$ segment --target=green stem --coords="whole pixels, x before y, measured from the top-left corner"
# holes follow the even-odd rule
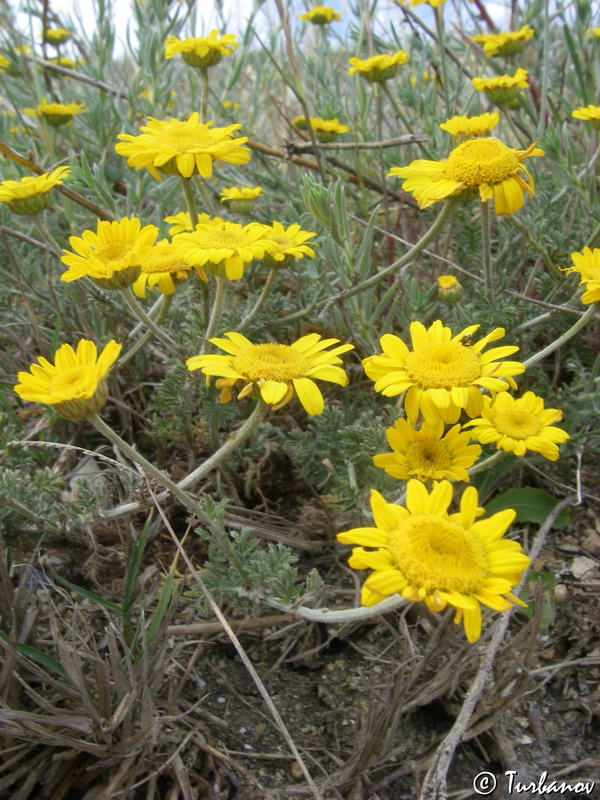
[[[200,505],[164,473],[152,464],[126,442],[97,414],[92,414],[87,419],[93,424],[96,429],[112,442],[129,458],[140,466],[148,474],[169,491],[161,496],[164,500],[169,492],[175,497],[187,508],[206,526],[211,530],[215,530],[216,526]]]
[[[396,115],[403,124],[407,132],[414,135],[414,130],[401,108],[394,98],[389,89],[386,82],[382,82],[381,86],[389,101]],[[418,140],[416,143],[426,157],[430,159],[434,158],[432,153],[424,143]]]
[[[125,301],[132,312],[152,333],[157,338],[171,351],[177,356],[181,356],[181,352],[179,347],[176,342],[151,319],[138,302],[130,287],[126,287],[120,290]]]
[[[536,364],[565,344],[583,328],[594,317],[598,310],[596,304],[592,303],[584,314],[563,334],[557,339],[546,347],[522,363],[528,368]]]
[[[200,120],[202,123],[206,123],[208,114],[208,67],[199,67],[201,86],[201,103]]]
[[[482,245],[483,274],[484,280],[485,293],[491,308],[495,308],[496,304],[494,293],[494,285],[492,268],[491,249],[491,233],[490,235],[491,222],[489,206],[488,202],[482,201],[480,204],[480,217],[481,223]]]
[[[544,134],[546,123],[546,116],[548,104],[549,72],[549,47],[550,27],[549,10],[550,0],[544,0],[544,17],[543,26],[544,32],[543,53],[542,82],[540,106],[540,115],[537,130],[537,137],[538,139]]]
[[[438,48],[439,48],[441,69],[442,74],[443,90],[446,108],[446,115],[449,119],[451,115],[447,66],[444,31],[443,20],[443,6],[437,6],[434,10],[435,14]]]
[[[275,280],[278,270],[270,268],[268,276],[260,295],[252,309],[242,321],[238,327],[238,330],[242,330],[254,318],[265,302],[270,292]]]
[[[151,330],[147,330],[140,338],[124,355],[120,357],[118,362],[119,368],[123,367],[132,357],[147,344],[154,335]],[[172,302],[173,295],[162,295],[153,307],[154,308],[158,307],[158,313],[155,320],[156,325],[160,325],[163,320],[166,316]]]
[[[467,470],[470,477],[487,469],[504,458],[508,454],[501,450],[497,450],[496,452],[479,463],[476,463],[474,466]]]
[[[199,221],[199,217],[195,200],[191,178],[186,178],[182,176],[181,179],[189,215],[190,217],[192,231],[194,230]]]
[[[371,287],[408,264],[435,238],[452,213],[454,206],[452,199],[447,199],[439,215],[430,228],[410,249],[407,253],[388,267],[360,283],[341,292],[329,299],[319,315],[321,319],[332,304],[338,300],[352,296]]]
[[[224,444],[209,458],[200,465],[176,485],[179,492],[190,488],[211,471],[217,468],[236,449],[248,438],[257,426],[263,419],[270,407],[261,398],[250,415],[240,428],[226,440]],[[102,518],[113,519],[127,514],[136,512],[148,505],[148,501],[124,504],[104,514]],[[159,502],[167,498],[168,493],[161,493],[154,498]]]
[[[208,345],[210,339],[216,332],[222,316],[228,281],[227,277],[220,275],[216,275],[216,290],[210,317],[201,350],[201,353],[204,353]]]

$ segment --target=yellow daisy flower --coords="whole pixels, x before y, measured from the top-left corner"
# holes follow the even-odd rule
[[[462,286],[455,275],[448,274],[446,275],[438,276],[437,280],[438,288],[438,295],[440,299],[447,303],[452,304],[456,303],[462,296],[464,291]]]
[[[45,173],[39,176],[26,176],[18,181],[8,180],[0,183],[0,202],[8,204],[9,208],[16,214],[35,214],[47,206],[50,192],[53,187],[60,185],[70,172],[70,168],[66,166],[56,168],[50,173]]]
[[[233,34],[225,34],[220,38],[218,30],[212,29],[207,37],[188,38],[181,40],[173,35],[168,36],[165,45],[165,58],[169,60],[180,53],[188,65],[201,68],[213,66],[219,63],[224,55],[228,55],[238,48],[239,44]]]
[[[499,113],[493,112],[470,117],[457,115],[447,120],[439,125],[440,128],[456,138],[488,137],[493,129],[497,124],[499,120]]]
[[[482,202],[493,200],[496,215],[505,215],[517,211],[524,203],[524,192],[534,195],[533,179],[523,162],[526,157],[544,155],[544,151],[532,144],[525,150],[514,150],[496,139],[480,137],[467,140],[455,147],[445,160],[438,161],[419,159],[404,167],[393,167],[388,174],[404,178],[403,189],[412,193],[421,209],[465,190],[476,189]]]
[[[514,361],[498,361],[520,350],[516,345],[506,345],[482,352],[488,344],[503,337],[506,331],[502,328],[496,328],[476,343],[469,338],[481,327],[477,324],[468,327],[453,336],[450,328],[444,326],[440,320],[436,320],[428,329],[420,322],[412,322],[410,328],[413,350],[409,349],[400,338],[392,334],[386,334],[379,340],[384,354],[369,357],[362,361],[366,373],[375,383],[374,389],[387,397],[397,396],[405,392],[405,406],[408,422],[416,424],[420,410],[426,421],[433,425],[440,419],[449,424],[457,423],[462,409],[472,418],[479,416],[483,407],[483,397],[479,388],[487,389],[492,395],[516,387],[513,377],[525,371],[524,364]]]
[[[12,63],[9,59],[4,56],[0,54],[0,73],[4,72],[12,67]]]
[[[45,42],[53,45],[58,46],[68,41],[71,37],[71,32],[64,28],[59,27],[57,28],[49,28],[43,31],[43,38]]]
[[[57,56],[49,59],[51,63],[73,70],[75,70],[77,65],[76,61],[70,58],[63,56]]]
[[[252,208],[254,199],[262,195],[262,189],[259,185],[253,188],[249,187],[226,187],[221,190],[220,199],[221,203],[229,205],[230,209],[235,212],[244,213],[248,213]]]
[[[25,112],[33,116],[37,116],[43,118],[50,126],[57,127],[71,123],[74,115],[88,112],[85,105],[80,103],[72,103],[68,104],[56,103],[43,103],[38,105],[33,109],[25,109]]]
[[[192,269],[190,265],[183,261],[178,248],[166,238],[154,244],[148,256],[141,263],[141,270],[139,276],[132,285],[133,292],[140,298],[146,298],[146,289],[153,290],[156,286],[164,295],[170,295],[174,293],[176,284],[187,279]],[[200,279],[204,281],[208,280],[201,267],[195,267]]]
[[[570,114],[574,118],[590,122],[593,127],[600,129],[600,106],[590,104],[585,107],[578,107]]]
[[[581,253],[575,252],[571,254],[573,265],[563,270],[569,274],[573,272],[577,272],[581,275],[580,285],[585,284],[586,290],[582,296],[581,301],[585,304],[590,304],[596,302],[600,302],[600,248],[594,248],[593,250],[586,246]]]
[[[299,14],[299,18],[304,21],[310,22],[317,25],[323,25],[330,24],[331,22],[341,20],[341,16],[334,8],[327,6],[317,5],[305,13]]]
[[[84,231],[81,238],[73,236],[69,237],[69,242],[75,253],[65,250],[60,260],[70,268],[61,275],[61,280],[69,282],[88,276],[105,288],[122,288],[132,284],[140,274],[140,265],[149,256],[158,234],[158,229],[153,225],[147,225],[142,228],[140,219],[136,217],[123,217],[119,222],[98,221],[96,234],[88,229]]]
[[[453,492],[451,482],[442,481],[434,486],[430,494],[419,480],[409,480],[405,507],[389,503],[374,489],[371,493],[371,505],[375,526],[357,528],[339,533],[337,537],[341,543],[360,545],[353,549],[349,562],[352,568],[374,570],[364,582],[361,594],[361,605],[372,606],[389,596],[398,594],[412,602],[424,602],[431,612],[440,612],[450,605],[456,609],[455,623],[463,622],[467,639],[474,643],[481,634],[481,605],[497,611],[507,611],[512,604],[527,605],[509,591],[519,582],[530,561],[517,542],[502,538],[517,514],[513,509],[505,509],[486,519],[475,521],[486,511],[478,505],[478,495],[475,487],[468,487],[462,494],[459,513],[448,514]]]
[[[13,387],[15,392],[24,400],[56,406],[58,413],[66,419],[77,421],[99,411],[106,403],[108,396],[106,377],[111,367],[118,357],[122,347],[113,340],[109,341],[99,356],[94,342],[82,338],[78,343],[76,351],[68,344],[64,344],[55,352],[55,364],[38,355],[38,364],[32,364],[29,372],[18,372],[19,383]]]
[[[477,91],[485,92],[488,99],[498,105],[503,105],[509,108],[518,108],[520,104],[519,98],[516,90],[520,88],[528,88],[529,84],[527,79],[528,71],[519,67],[513,76],[507,74],[490,78],[476,77],[472,79],[472,84]]]
[[[187,178],[199,173],[203,178],[210,178],[212,174],[212,165],[214,160],[235,164],[246,164],[250,158],[250,151],[243,145],[248,141],[247,137],[233,137],[234,132],[241,128],[241,124],[234,124],[224,127],[212,127],[212,123],[200,123],[198,112],[193,112],[187,121],[180,121],[172,118],[166,122],[149,117],[147,126],[142,126],[142,135],[119,134],[118,138],[123,140],[115,145],[116,152],[126,157],[128,165],[137,169],[146,168],[158,181],[162,180],[161,175],[180,175]]]
[[[444,424],[441,420],[432,424],[424,422],[418,431],[405,419],[396,419],[393,426],[386,430],[387,441],[394,452],[375,455],[373,459],[375,465],[384,469],[387,474],[402,480],[415,478],[421,481],[445,479],[469,482],[468,470],[481,455],[481,446],[474,444],[469,444],[470,432],[461,431],[461,426],[457,424],[444,434]]]
[[[201,267],[214,274],[226,276],[230,280],[236,280],[241,278],[248,263],[257,258],[262,258],[273,246],[266,234],[266,226],[256,223],[251,223],[245,226],[216,217],[198,224],[193,232],[177,234],[174,238],[174,242],[177,246],[184,261],[192,266]]]
[[[399,50],[392,54],[382,54],[373,56],[366,59],[360,59],[355,57],[349,58],[350,68],[347,74],[352,75],[357,73],[370,82],[382,82],[389,79],[397,74],[399,65],[408,63],[409,59],[409,54],[402,50]]]
[[[216,386],[221,390],[220,403],[230,402],[232,395],[231,389],[239,380],[245,384],[238,394],[238,400],[254,392],[259,392],[262,399],[276,410],[285,405],[296,394],[308,415],[321,414],[324,408],[324,399],[314,380],[323,380],[346,386],[349,380],[340,365],[342,361],[339,355],[355,348],[350,344],[338,345],[339,339],[321,339],[320,335],[313,333],[299,339],[291,345],[274,343],[254,344],[238,332],[227,332],[224,338],[214,338],[209,341],[230,355],[200,355],[187,359],[186,364],[189,370],[201,369],[205,375],[221,377]],[[331,349],[327,350],[331,345],[337,345]]]
[[[469,38],[481,45],[487,57],[498,56],[510,56],[519,53],[525,48],[527,41],[533,37],[535,32],[528,24],[517,31],[482,34],[474,35]]]
[[[296,258],[301,258],[305,255],[315,258],[315,251],[304,242],[317,235],[315,232],[303,231],[299,224],[294,224],[285,229],[280,222],[274,221],[271,226],[263,226],[264,233],[270,244],[270,248],[263,258],[264,263],[269,267],[275,269],[287,267]],[[317,243],[310,242],[313,247]]]
[[[327,120],[310,116],[309,119],[316,138],[322,142],[331,142],[340,134],[348,132],[350,127],[339,122],[338,118],[335,118]],[[307,129],[306,117],[300,116],[292,119],[292,125],[302,130]]]
[[[165,217],[164,221],[170,224],[169,233],[172,236],[178,233],[193,231],[194,226],[191,223],[189,212],[179,212],[177,214]],[[197,216],[199,217],[198,222],[203,223],[208,222],[212,219],[219,219],[217,218],[212,218],[208,213],[202,213]]]
[[[507,393],[499,394],[492,403],[489,398],[485,398],[481,417],[467,422],[465,426],[474,426],[470,436],[482,444],[495,444],[497,449],[520,456],[525,456],[528,450],[537,453],[554,462],[559,456],[558,444],[564,443],[570,436],[567,432],[552,425],[562,419],[562,411],[558,409],[544,409],[544,399],[527,390],[522,397],[516,399]]]

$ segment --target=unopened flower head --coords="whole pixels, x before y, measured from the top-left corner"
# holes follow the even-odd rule
[[[238,400],[252,393],[259,394],[265,402],[278,409],[288,403],[296,394],[308,415],[321,414],[324,408],[324,400],[315,380],[322,380],[346,386],[349,380],[341,366],[340,354],[353,349],[352,344],[338,344],[339,339],[323,339],[316,333],[308,334],[290,345],[275,343],[254,344],[240,333],[228,331],[223,338],[214,338],[209,340],[229,355],[200,355],[188,359],[186,363],[189,370],[201,369],[205,375],[219,377],[217,387],[221,389],[220,401],[224,403],[232,400],[232,387],[238,382],[244,384],[238,394]]]
[[[456,139],[464,139],[476,137],[489,137],[492,131],[499,121],[499,115],[496,111],[471,117],[456,115],[438,126]]]
[[[375,465],[384,469],[387,474],[402,480],[415,478],[421,481],[446,479],[469,482],[468,470],[481,455],[481,447],[477,444],[470,444],[470,433],[461,429],[460,425],[455,425],[444,434],[444,424],[441,420],[432,424],[424,422],[418,430],[404,419],[397,419],[393,427],[386,429],[386,438],[393,452],[375,455],[373,459]]]
[[[585,285],[585,291],[581,299],[584,304],[600,303],[600,248],[596,248],[592,249],[586,246],[582,252],[573,252],[571,255],[573,265],[563,270],[569,274],[576,272],[580,274],[580,285]]]
[[[332,7],[321,5],[315,6],[307,12],[299,15],[299,18],[304,21],[317,25],[326,25],[332,22],[341,20],[341,15]]]
[[[188,65],[200,68],[205,68],[213,66],[219,63],[224,55],[229,55],[240,46],[233,33],[220,36],[218,30],[212,29],[207,37],[187,38],[182,40],[173,35],[168,36],[165,45],[165,59],[170,59],[179,54]]]
[[[250,152],[244,145],[248,141],[247,137],[234,137],[234,133],[241,128],[241,124],[234,124],[224,127],[212,127],[212,123],[200,123],[198,112],[193,112],[187,121],[180,121],[172,118],[166,121],[149,118],[147,125],[140,129],[144,132],[139,135],[119,134],[118,138],[123,140],[115,145],[116,152],[126,157],[128,165],[137,169],[145,168],[158,180],[162,180],[161,175],[178,175],[188,178],[197,173],[203,178],[211,178],[214,160],[238,165],[247,163],[250,158]]]
[[[524,192],[534,195],[534,180],[523,162],[527,157],[544,155],[543,151],[532,144],[525,150],[512,149],[495,138],[478,137],[464,141],[453,149],[447,159],[439,161],[419,159],[404,167],[391,168],[390,173],[404,179],[403,189],[412,193],[422,209],[448,197],[466,191],[475,190],[483,203],[493,199],[495,214],[505,215],[518,210],[524,203]]]
[[[472,339],[480,325],[471,325],[453,336],[451,330],[438,319],[427,329],[421,322],[411,322],[412,351],[399,337],[387,333],[379,340],[384,354],[367,357],[362,363],[368,377],[375,382],[375,390],[388,397],[397,396],[406,392],[404,400],[408,422],[416,424],[420,411],[427,422],[434,425],[440,419],[449,424],[457,423],[462,409],[471,418],[479,416],[483,407],[482,388],[494,395],[516,387],[513,376],[523,373],[525,368],[521,362],[500,360],[519,351],[518,346],[506,345],[483,352],[488,344],[503,337],[506,331],[502,328],[496,328],[477,342]]]
[[[187,279],[193,268],[183,260],[176,245],[165,238],[155,244],[148,255],[141,263],[141,270],[139,276],[132,286],[133,292],[140,298],[146,298],[146,290],[152,290],[157,287],[165,295],[174,294],[176,285]],[[201,267],[196,267],[197,274],[203,282],[208,280]]]
[[[70,236],[69,242],[75,253],[65,250],[61,260],[69,268],[61,276],[61,280],[69,282],[88,276],[92,278],[103,288],[114,289],[130,286],[139,277],[141,263],[149,256],[158,234],[158,229],[153,225],[147,225],[142,228],[140,219],[136,217],[123,217],[119,222],[98,221],[96,232],[85,230],[81,237]]]
[[[469,38],[481,45],[487,57],[498,56],[511,56],[521,52],[525,47],[527,43],[534,35],[535,31],[528,24],[517,31],[482,34],[474,35]]]
[[[270,244],[269,249],[265,253],[263,260],[266,265],[274,270],[289,266],[295,258],[302,258],[306,255],[315,258],[314,242],[310,242],[310,247],[305,243],[317,234],[313,232],[307,231],[301,229],[300,225],[296,224],[291,225],[286,229],[280,222],[274,221],[271,226],[264,226],[264,233]]]
[[[80,420],[100,410],[106,403],[108,396],[106,377],[111,367],[119,356],[121,345],[112,340],[108,342],[99,356],[94,342],[81,338],[75,351],[70,344],[64,344],[56,351],[53,364],[43,357],[38,355],[38,364],[32,364],[29,372],[18,372],[19,383],[13,388],[22,399],[54,406],[61,416],[72,421]]]
[[[48,28],[44,30],[43,35],[44,42],[57,46],[67,42],[71,37],[71,31],[64,28],[59,27],[57,28]]]
[[[570,435],[562,429],[555,427],[554,423],[562,420],[562,411],[558,409],[544,408],[544,399],[527,390],[521,398],[515,398],[508,393],[498,394],[492,403],[489,398],[485,398],[481,417],[470,421],[465,426],[473,427],[471,437],[482,444],[494,444],[498,450],[513,453],[517,456],[525,456],[528,451],[540,454],[549,460],[556,461],[560,455],[558,445],[564,443]]]
[[[491,78],[476,77],[472,79],[472,84],[477,91],[485,92],[488,99],[500,106],[504,106],[508,108],[517,108],[521,105],[517,90],[521,88],[528,88],[529,84],[527,79],[528,71],[519,67],[513,76],[507,74]]]
[[[347,125],[340,123],[338,118],[325,119],[309,116],[311,126],[318,141],[324,142],[330,142],[336,139],[338,135],[350,131]],[[308,126],[306,118],[302,116],[298,116],[292,120],[292,124],[301,130],[306,130]]]
[[[18,181],[8,180],[0,183],[0,202],[7,204],[13,213],[24,215],[34,214],[42,210],[48,205],[49,193],[55,186],[60,185],[70,172],[70,168],[66,166],[56,168],[50,173],[45,173],[37,177],[27,176]]]
[[[440,299],[449,304],[454,304],[460,300],[464,292],[463,287],[458,280],[455,275],[448,274],[446,275],[438,276],[437,280],[438,288],[438,295]]]
[[[503,537],[516,515],[514,509],[504,509],[483,520],[477,520],[486,510],[478,505],[478,493],[474,487],[469,487],[462,493],[459,512],[449,513],[453,490],[450,482],[444,480],[434,485],[431,493],[419,480],[409,480],[407,488],[406,507],[389,503],[374,489],[371,493],[371,506],[375,526],[350,529],[337,535],[339,542],[356,545],[348,562],[352,568],[372,570],[362,586],[361,599],[362,605],[373,606],[389,596],[397,594],[412,602],[424,602],[431,612],[441,612],[449,605],[456,610],[454,623],[463,623],[467,638],[472,643],[480,637],[482,625],[481,607],[486,606],[496,611],[507,611],[513,604],[526,605],[509,591],[519,583],[522,573],[531,563],[517,542]]]
[[[570,115],[574,118],[590,122],[593,128],[600,129],[600,105],[591,105],[576,108]]]
[[[399,50],[392,54],[382,54],[363,59],[353,57],[349,59],[350,67],[348,71],[348,75],[358,74],[370,82],[383,82],[393,77],[397,72],[400,65],[408,63],[409,59],[409,54],[402,50]]]
[[[255,259],[262,257],[273,247],[267,237],[266,226],[256,223],[251,223],[245,226],[216,217],[198,224],[192,232],[178,234],[173,238],[184,261],[193,266],[202,267],[208,272],[218,275],[226,276],[229,280],[236,280],[241,278],[248,263]]]
[[[26,113],[43,118],[48,124],[54,127],[70,124],[74,116],[83,113],[87,112],[85,105],[80,103],[72,103],[68,104],[56,103],[41,103],[33,109],[25,109]]]

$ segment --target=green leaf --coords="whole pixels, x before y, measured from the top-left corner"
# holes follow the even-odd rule
[[[486,506],[486,516],[507,508],[512,508],[516,510],[517,514],[516,520],[520,522],[533,522],[540,525],[544,523],[558,501],[544,490],[529,487],[510,489],[493,498]],[[561,528],[568,524],[570,517],[569,509],[565,508],[558,516],[553,524],[553,528]]]
[[[60,663],[52,657],[32,646],[21,643],[15,643],[16,650],[22,655],[36,662],[47,668],[52,670],[67,680],[70,680],[68,675]],[[0,639],[9,644],[11,643],[9,637],[4,633],[0,631]]]
[[[84,598],[88,599],[122,616],[124,614],[124,610],[121,606],[103,598],[95,593],[78,586],[70,582],[56,573],[51,567],[50,571],[54,579],[60,584]]]

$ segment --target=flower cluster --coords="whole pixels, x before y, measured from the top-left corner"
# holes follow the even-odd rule
[[[50,191],[56,186],[61,185],[70,172],[70,167],[64,166],[57,168],[50,173],[44,173],[36,177],[27,176],[18,181],[7,180],[0,183],[0,202],[7,204],[13,213],[24,215],[34,214],[47,207]]]
[[[498,56],[511,56],[521,52],[525,47],[528,41],[534,36],[535,32],[529,25],[526,25],[518,31],[504,32],[473,35],[471,39],[482,46],[487,57]]]

